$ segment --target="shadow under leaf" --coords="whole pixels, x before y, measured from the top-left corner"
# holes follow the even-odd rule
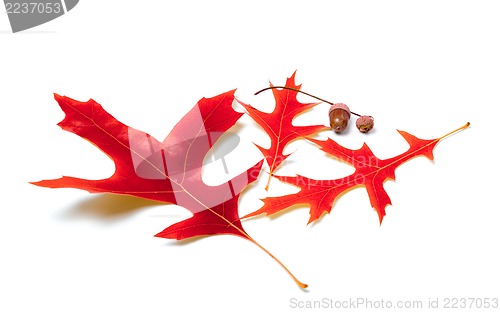
[[[91,197],[80,202],[71,207],[71,210],[64,214],[64,218],[70,219],[87,218],[97,219],[103,221],[111,221],[124,218],[136,213],[145,208],[154,206],[165,205],[165,203],[124,195],[106,194],[99,194],[97,195],[90,195]]]

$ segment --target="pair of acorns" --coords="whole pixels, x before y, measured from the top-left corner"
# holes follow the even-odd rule
[[[374,125],[374,117],[365,115],[362,116],[350,111],[349,107],[345,104],[341,103],[332,104],[332,105],[329,111],[329,119],[331,128],[337,133],[340,133],[345,130],[348,124],[350,117],[351,113],[359,116],[356,122],[356,126],[361,133],[366,133],[373,129]]]
[[[280,88],[294,91],[299,92],[329,104],[332,105],[329,111],[329,117],[330,125],[333,131],[337,133],[340,133],[344,131],[348,125],[351,114],[353,114],[359,117],[356,121],[356,125],[359,131],[363,133],[366,133],[372,130],[374,126],[374,117],[365,115],[360,115],[356,113],[350,111],[349,107],[345,104],[341,103],[333,103],[325,100],[313,95],[297,89],[289,87],[283,86],[273,86],[261,90],[255,93],[256,95],[266,90]]]

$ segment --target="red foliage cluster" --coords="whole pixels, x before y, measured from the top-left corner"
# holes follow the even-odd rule
[[[234,90],[209,98],[203,98],[178,122],[162,143],[146,133],[123,124],[108,113],[95,101],[80,102],[64,96],[54,95],[65,115],[65,119],[58,124],[62,129],[76,134],[94,144],[114,161],[116,169],[110,178],[98,180],[89,180],[70,177],[34,182],[35,185],[53,188],[76,188],[95,193],[110,193],[134,196],[179,205],[194,213],[191,218],[171,225],[155,236],[164,238],[183,239],[204,235],[232,234],[243,238],[255,244],[274,259],[286,270],[299,286],[305,288],[306,284],[300,282],[281,262],[246,233],[242,225],[238,209],[238,199],[245,187],[257,179],[264,161],[269,165],[270,177],[287,157],[283,152],[286,145],[293,140],[309,136],[327,128],[323,125],[295,126],[291,123],[297,115],[312,107],[318,103],[302,104],[297,99],[297,91],[286,89],[273,89],[276,105],[273,113],[264,113],[249,105],[241,103],[249,115],[264,129],[271,139],[271,147],[267,149],[259,147],[264,159],[256,164],[249,164],[245,172],[218,186],[207,186],[202,179],[203,159],[220,137],[234,125],[243,114],[233,111]],[[394,171],[401,164],[417,156],[433,157],[432,151],[438,142],[449,134],[434,140],[423,140],[403,131],[398,131],[410,145],[408,151],[388,159],[378,159],[366,144],[356,151],[343,147],[331,139],[324,141],[309,139],[327,153],[353,166],[356,172],[344,178],[329,180],[316,180],[301,176],[294,177],[276,176],[279,180],[300,187],[299,193],[264,199],[264,206],[245,217],[261,214],[273,214],[299,202],[310,205],[310,222],[319,219],[323,213],[330,211],[335,200],[341,194],[359,185],[366,187],[372,205],[377,212],[381,223],[385,213],[385,207],[392,202],[382,186],[385,180],[395,178]],[[298,89],[293,76],[287,79],[285,86]],[[450,133],[450,134],[465,128],[468,124]]]

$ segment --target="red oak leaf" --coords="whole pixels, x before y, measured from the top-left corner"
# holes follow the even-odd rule
[[[347,177],[331,180],[316,180],[301,176],[292,177],[286,176],[276,176],[279,180],[301,188],[298,193],[264,199],[264,207],[244,217],[249,217],[261,214],[270,215],[283,210],[295,204],[303,203],[310,206],[310,216],[309,223],[318,219],[325,213],[329,213],[336,198],[347,191],[358,186],[364,186],[368,193],[371,204],[378,214],[380,223],[385,215],[385,207],[391,204],[390,198],[382,186],[387,179],[395,180],[395,169],[403,163],[417,156],[424,156],[432,160],[434,156],[432,152],[437,143],[444,138],[469,126],[469,122],[462,127],[439,138],[431,140],[423,140],[403,131],[399,131],[410,146],[407,151],[397,156],[387,159],[378,159],[365,143],[359,150],[353,150],[343,147],[331,139],[324,141],[308,139],[321,147],[323,151],[355,167],[355,172]]]
[[[74,133],[94,144],[111,158],[115,164],[115,172],[111,177],[99,180],[89,180],[70,177],[64,177],[53,180],[44,180],[33,184],[40,186],[55,188],[76,188],[93,192],[102,192],[129,195],[180,205],[193,213],[193,217],[170,226],[155,236],[164,238],[183,239],[201,235],[230,234],[244,238],[254,243],[277,261],[301,287],[308,287],[296,279],[284,265],[246,233],[241,224],[238,212],[238,201],[241,191],[258,177],[263,160],[244,172],[227,182],[217,186],[208,186],[202,180],[202,167],[204,157],[222,134],[235,124],[242,114],[233,111],[234,90],[211,98],[203,98],[180,120],[162,143],[146,133],[127,126],[117,120],[107,112],[96,101],[81,102],[55,94],[55,98],[65,113],[65,119],[58,124],[65,130]]]
[[[292,123],[295,117],[307,110],[317,105],[319,103],[300,103],[297,99],[297,91],[286,89],[272,89],[276,102],[274,111],[270,113],[264,113],[249,105],[240,102],[244,107],[249,115],[253,119],[264,129],[271,139],[271,146],[267,149],[257,145],[263,155],[269,167],[270,172],[269,180],[280,164],[291,154],[285,155],[283,151],[287,144],[298,138],[309,136],[319,131],[330,128],[324,125],[300,126],[294,126]],[[300,89],[301,85],[295,85],[295,72],[286,82],[285,87],[296,89]],[[270,180],[268,181],[266,188],[268,188]]]

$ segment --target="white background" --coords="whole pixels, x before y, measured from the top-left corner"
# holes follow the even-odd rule
[[[500,101],[500,11],[497,1],[204,1],[81,1],[72,11],[58,19],[22,33],[11,34],[6,13],[0,13],[1,196],[0,213],[0,311],[259,311],[289,311],[291,298],[302,300],[365,298],[373,300],[423,300],[452,297],[500,298],[498,175],[498,117]],[[340,137],[326,131],[318,137],[334,137],[349,148],[358,148],[365,140],[380,159],[403,153],[408,146],[395,130],[402,129],[424,139],[436,138],[470,121],[472,127],[437,144],[434,163],[421,157],[404,164],[396,171],[397,183],[387,181],[385,186],[393,201],[381,226],[363,187],[351,191],[337,201],[332,212],[313,225],[305,226],[309,217],[307,208],[292,209],[276,218],[253,218],[243,223],[249,234],[283,261],[310,289],[301,291],[275,261],[247,241],[231,236],[216,236],[181,244],[152,236],[189,215],[183,208],[112,195],[91,195],[81,190],[40,188],[27,183],[64,175],[96,179],[112,175],[113,163],[89,143],[55,125],[64,117],[53,97],[54,92],[83,101],[93,98],[119,120],[162,140],[179,119],[202,97],[210,97],[235,88],[238,98],[268,112],[273,108],[272,94],[252,95],[270,82],[280,85],[295,71],[303,90],[334,101],[347,103],[353,111],[376,116],[376,130],[368,135],[359,134],[352,123],[349,131]],[[325,158],[313,145],[297,141],[288,150],[297,150],[280,172],[284,174],[302,173],[318,178],[337,178],[353,172],[351,167]],[[243,116],[243,143],[226,160],[234,174],[259,161],[259,152],[249,143],[270,144],[265,135]],[[240,201],[242,214],[258,209],[266,177],[263,173],[259,184],[248,189]],[[326,124],[328,105],[322,104],[296,122]],[[219,172],[205,175],[208,184],[224,178],[220,161],[208,167]],[[291,190],[272,181],[271,193]]]

